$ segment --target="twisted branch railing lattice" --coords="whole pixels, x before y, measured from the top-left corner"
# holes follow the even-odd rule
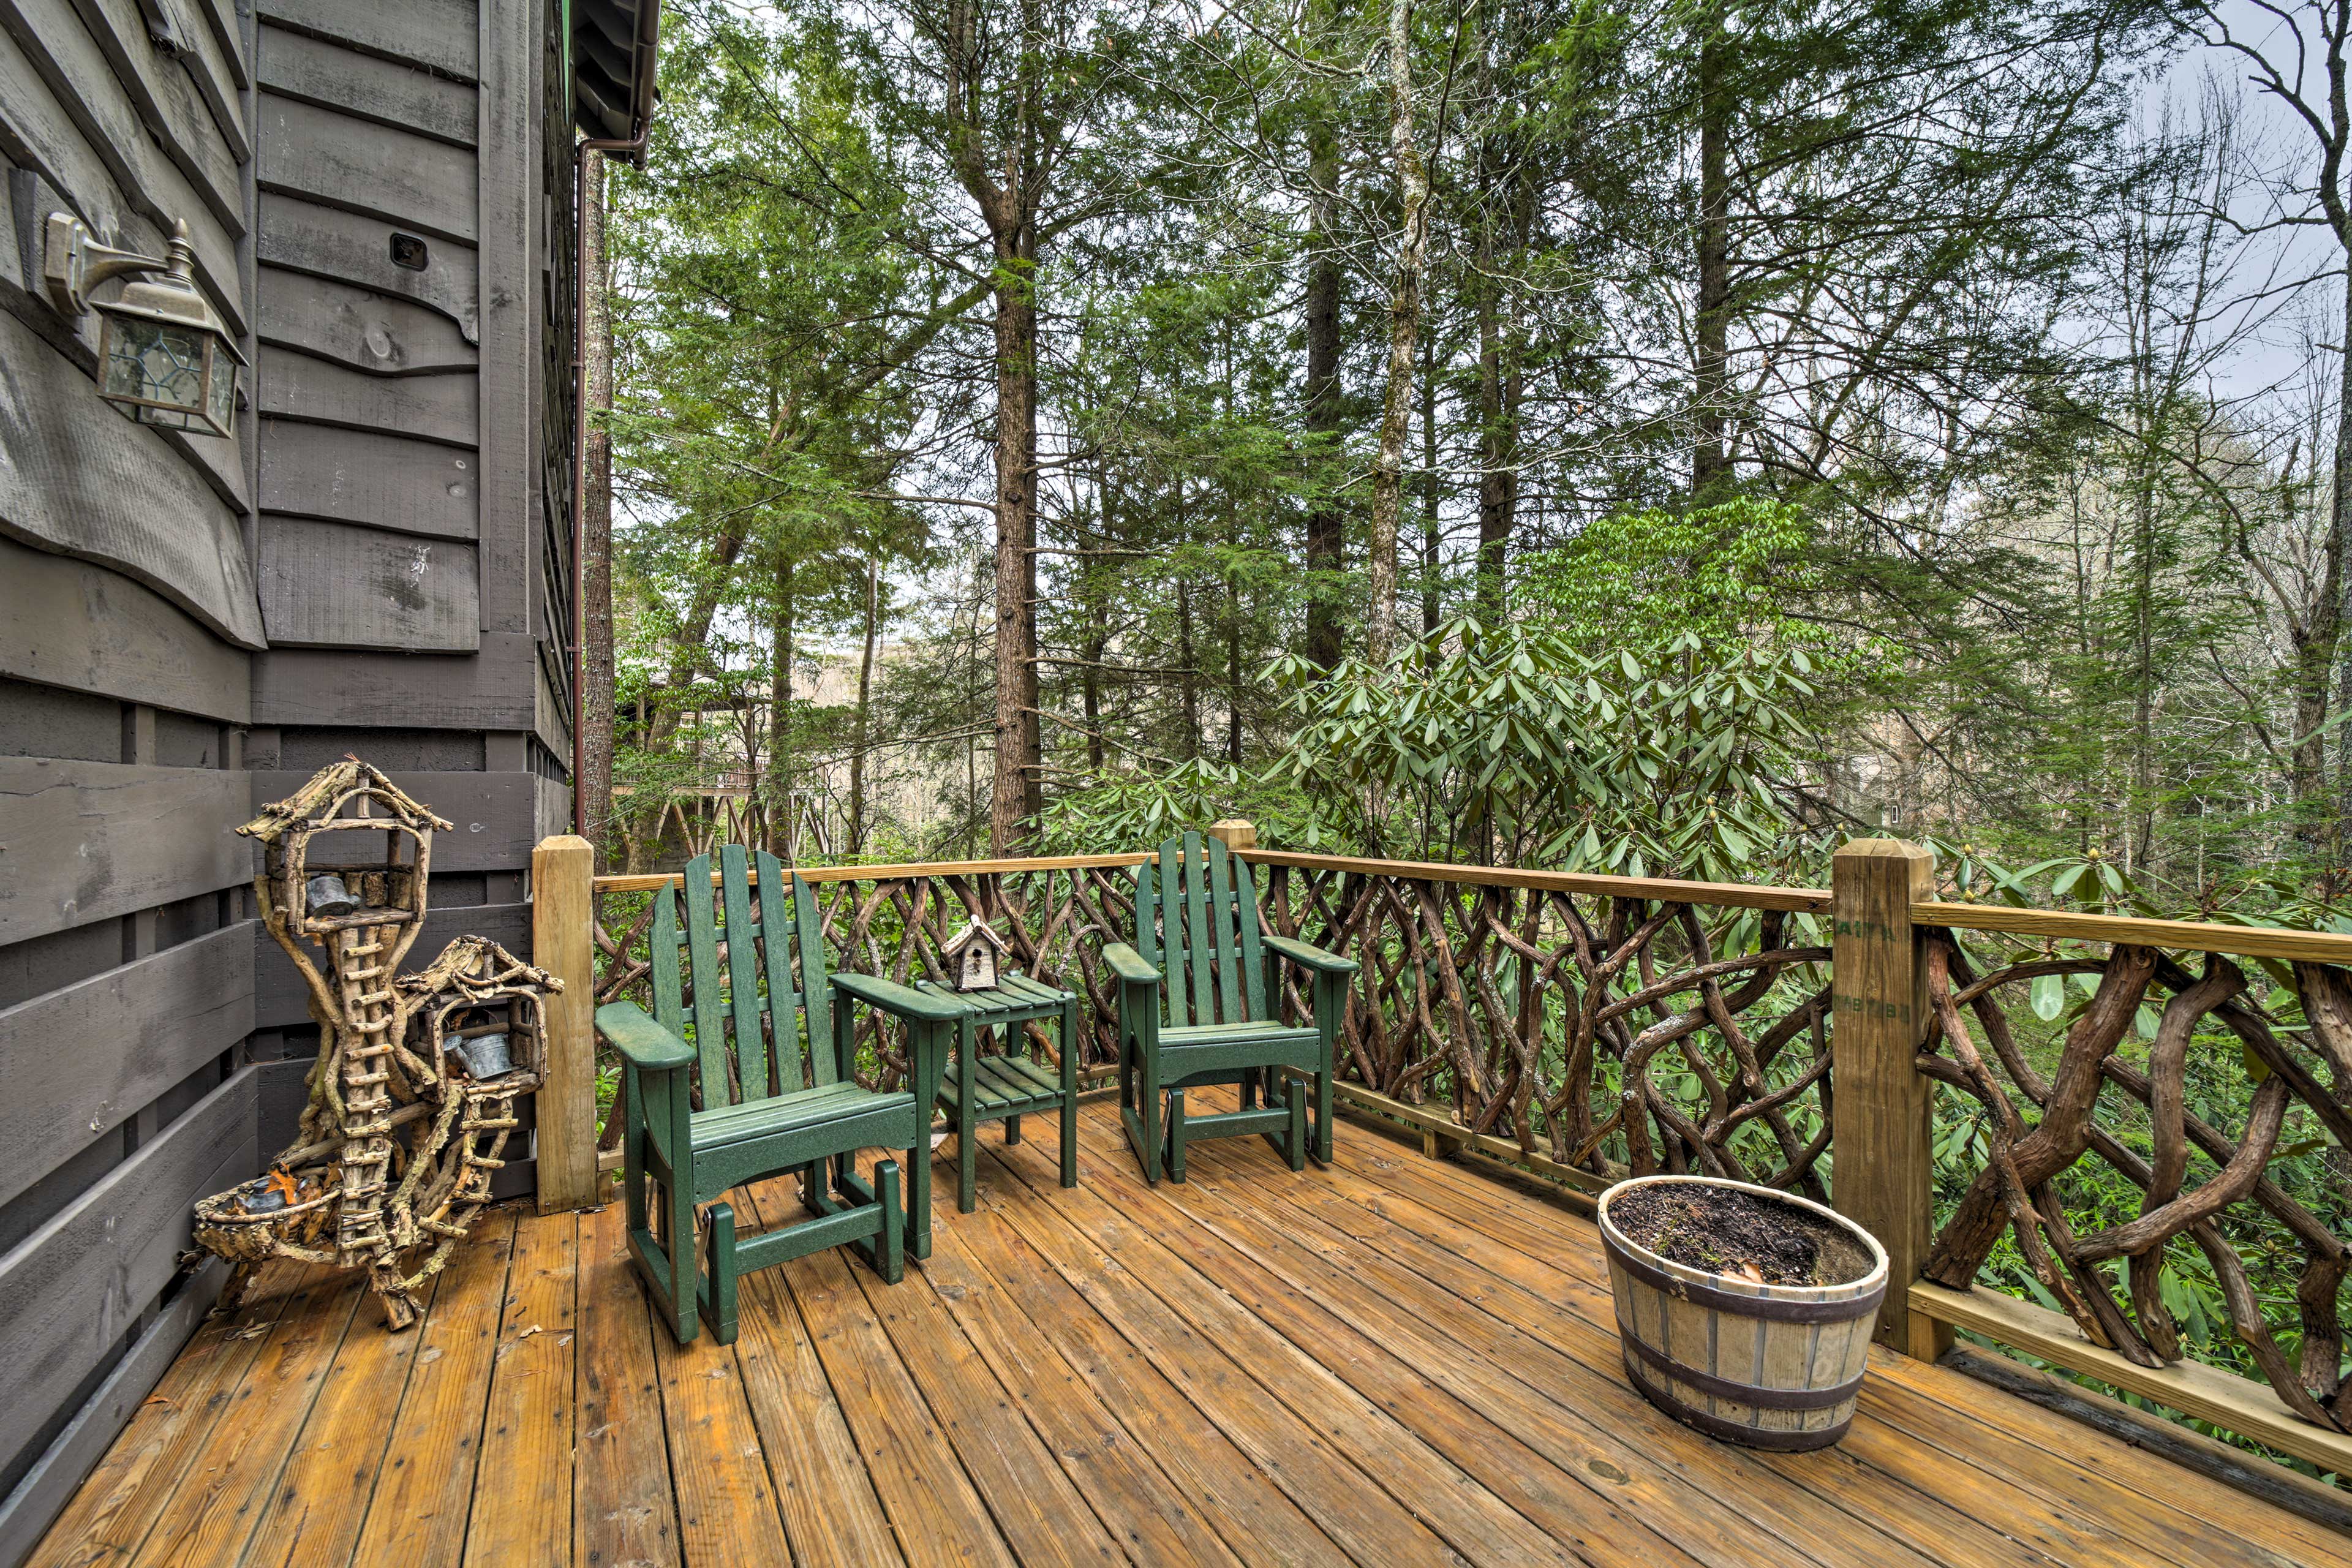
[[[1262,866],[1268,921],[1276,930],[1360,961],[1345,1026],[1342,1076],[1397,1100],[1451,1099],[1456,1119],[1474,1132],[1496,1132],[1599,1176],[1693,1171],[1826,1195],[1819,1166],[1831,1140],[1828,946],[1801,942],[1791,931],[1792,907],[1740,907],[1574,889],[1476,880],[1478,871],[1412,876],[1293,855]],[[1760,900],[1801,909],[1824,896],[1796,889],[1751,889]]]
[[[1990,1158],[1937,1237],[1925,1273],[1939,1284],[1967,1289],[2004,1234],[2012,1235],[2036,1277],[2091,1341],[2151,1368],[2182,1360],[2181,1334],[2158,1287],[2168,1242],[2186,1236],[2210,1263],[2242,1344],[2284,1403],[2309,1422],[2352,1431],[2352,1394],[2342,1379],[2341,1293],[2352,1254],[2335,1228],[2266,1175],[2292,1121],[2311,1122],[2340,1147],[2352,1147],[2352,976],[2331,965],[2298,962],[2291,973],[2305,1026],[2288,1030],[2249,997],[2246,973],[2225,954],[2203,954],[2201,974],[2158,948],[2116,944],[2105,957],[2037,955],[1979,976],[1949,932],[1932,932],[1925,948],[1931,1016],[1919,1068],[1983,1106]],[[2222,1230],[2224,1214],[2250,1203],[2304,1253],[2295,1298],[2301,1339],[2299,1365],[2282,1350],[2237,1245]],[[2096,975],[2096,988],[2066,1031],[2055,1067],[2045,1075],[2021,1046],[2000,1000],[2003,989],[2047,975]],[[2208,1024],[2236,1038],[2257,1078],[2234,1137],[2191,1110],[2187,1076],[2192,1038]],[[2142,1191],[2139,1215],[2086,1236],[2074,1235],[2059,1181],[2092,1154]],[[2144,1068],[2122,1054],[2137,1016],[2163,998]],[[2126,1265],[2120,1292],[2103,1267],[2120,1258]],[[2209,1167],[2200,1184],[2187,1185],[2195,1157]],[[2126,1131],[2144,1132],[2147,1153],[2130,1146]],[[2332,1081],[2323,1086],[2306,1057],[2325,1065]],[[2126,1104],[2101,1099],[2111,1086]]]

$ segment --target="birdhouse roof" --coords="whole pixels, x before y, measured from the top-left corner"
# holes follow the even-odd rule
[[[401,991],[420,997],[447,992],[473,999],[487,999],[520,991],[562,992],[564,984],[555,976],[521,960],[492,940],[478,935],[465,935],[452,941],[425,970],[400,977],[395,984]]]
[[[405,828],[421,836],[434,830],[451,831],[454,826],[401,790],[381,771],[352,757],[323,768],[289,797],[265,805],[258,816],[236,830],[242,835],[272,843],[289,830],[308,826],[337,817],[351,797],[362,793],[389,814],[384,817],[371,819],[368,826]]]
[[[1012,950],[1008,941],[984,921],[974,920],[970,921],[945,944],[945,951],[951,954],[961,952],[975,941],[983,938],[1000,953],[1009,953]]]

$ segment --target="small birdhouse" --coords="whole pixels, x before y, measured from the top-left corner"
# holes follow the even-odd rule
[[[1000,959],[1011,952],[1009,944],[990,925],[976,920],[968,922],[944,947],[944,955],[953,976],[954,989],[961,994],[992,989],[998,984]]]

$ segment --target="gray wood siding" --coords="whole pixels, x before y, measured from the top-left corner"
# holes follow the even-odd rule
[[[453,832],[436,834],[431,868],[436,875],[511,870],[527,863],[540,836],[534,802],[539,775],[527,773],[429,773],[401,771],[389,773],[395,783],[454,824]],[[252,774],[256,805],[290,794],[310,775],[301,771],[263,772]],[[437,951],[438,944],[420,943],[417,952]],[[452,906],[452,913],[465,914],[463,906]]]
[[[256,1068],[247,1068],[219,1087],[0,1260],[0,1323],[5,1323],[13,1352],[0,1361],[0,1449],[18,1451],[41,1441],[53,1413],[68,1405],[83,1380],[117,1352],[174,1273],[176,1255],[187,1245],[189,1200],[247,1175],[261,1159],[256,1139]]]
[[[469,651],[480,646],[478,567],[474,550],[467,544],[317,521],[264,517],[259,533],[263,559],[261,599],[265,623],[273,647],[366,647],[410,653]]]
[[[255,1159],[252,1082],[227,1083],[251,1025],[251,928],[240,906],[251,852],[226,832],[247,814],[250,784],[223,729],[249,721],[252,658],[265,637],[247,538],[251,444],[133,426],[95,395],[96,321],[61,317],[37,289],[38,237],[52,210],[79,216],[101,240],[160,256],[174,222],[187,223],[199,281],[240,336],[255,318],[249,287],[250,124],[234,12],[172,6],[188,49],[158,49],[139,0],[0,0],[0,153],[7,163],[0,281],[0,673],[15,708],[0,715],[19,748],[72,752],[0,757],[0,965],[12,1005],[0,1012],[0,1562],[13,1562],[200,1318],[219,1270],[163,1300],[187,1234],[187,1204]]]
[[[479,44],[477,10],[473,0],[401,0],[400,4],[353,5],[348,0],[263,0],[258,8],[261,18],[350,47],[359,52],[428,69],[469,84],[478,79]]]
[[[255,722],[293,727],[363,725],[480,731],[530,731],[534,726],[536,642],[528,637],[484,633],[478,656],[470,658],[292,649],[274,652],[256,665],[253,696]]]
[[[243,724],[251,715],[249,656],[213,636],[204,626],[157,593],[112,571],[0,540],[0,676]]]
[[[216,769],[173,768],[42,758],[0,757],[0,823],[5,823],[7,874],[0,879],[0,943],[24,941],[100,920],[242,885],[251,876],[252,850],[233,830],[251,815],[247,775]]]
[[[191,1200],[255,1173],[289,1129],[316,1035],[298,977],[252,917],[252,847],[233,828],[336,755],[367,755],[457,826],[435,845],[443,897],[413,955],[418,964],[467,931],[529,952],[528,863],[535,840],[567,817],[569,551],[569,85],[544,80],[559,5],[547,0],[0,0],[0,731],[23,755],[0,755],[0,1564],[15,1564],[151,1386],[218,1291],[221,1268],[177,1273]],[[160,254],[174,220],[188,222],[199,278],[251,356],[235,441],[135,426],[95,397],[95,323],[58,316],[21,242],[52,209],[75,213],[104,240]],[[502,1175],[502,1192],[530,1179],[527,1145]]]
[[[478,531],[478,461],[472,452],[401,436],[264,420],[261,432],[261,464],[257,501],[263,511],[319,520],[362,523],[396,532],[471,542]]]
[[[479,225],[474,157],[468,150],[365,121],[311,103],[261,94],[259,181],[264,190],[389,219],[404,228],[439,238],[472,242]]]
[[[430,375],[394,374],[389,371],[355,369],[308,354],[264,346],[257,360],[261,412],[281,422],[307,422],[411,436],[473,448],[480,433],[476,379],[469,367],[458,374]]]
[[[267,276],[260,293],[258,335],[264,344],[314,356],[360,372],[389,376],[472,371],[478,365],[478,353],[450,318],[425,306],[341,283],[274,268]]]
[[[74,168],[39,171],[71,199],[108,205],[91,167],[111,177],[117,211],[134,212],[143,221],[125,227],[141,247],[157,255],[175,219],[189,224],[197,272],[234,327],[244,329],[247,301],[240,281],[237,242],[242,236],[241,207],[224,212],[214,196],[203,195],[160,148],[167,128],[143,117],[87,27],[69,7],[47,0],[0,0],[0,26],[11,46],[0,57],[0,113],[24,104],[23,119],[9,111],[8,121],[61,151]],[[39,92],[10,90],[29,75]],[[92,215],[77,205],[74,209],[88,221]]]
[[[241,1044],[253,1028],[253,966],[256,921],[241,921],[0,1012],[0,1061],[7,1064],[6,1093],[0,1095],[0,1204],[14,1198],[205,1065]]]
[[[260,199],[256,253],[263,263],[349,283],[387,296],[415,300],[449,317],[468,342],[478,341],[478,267],[474,247],[446,242],[426,243],[423,267],[408,268],[392,260],[392,242],[400,226],[386,219],[343,211],[293,198],[264,194]]]
[[[468,148],[476,142],[477,88],[279,26],[263,30],[258,63],[259,84],[277,97],[305,101]]]

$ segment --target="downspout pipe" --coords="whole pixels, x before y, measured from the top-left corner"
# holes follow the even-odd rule
[[[584,837],[587,825],[585,778],[587,715],[585,710],[585,520],[587,410],[584,349],[589,310],[588,234],[584,220],[590,153],[620,156],[641,165],[648,142],[655,109],[660,0],[641,0],[635,49],[635,133],[630,138],[583,138],[575,142],[575,305],[571,368],[574,405],[572,468],[572,584],[574,608],[572,628],[572,832]]]

